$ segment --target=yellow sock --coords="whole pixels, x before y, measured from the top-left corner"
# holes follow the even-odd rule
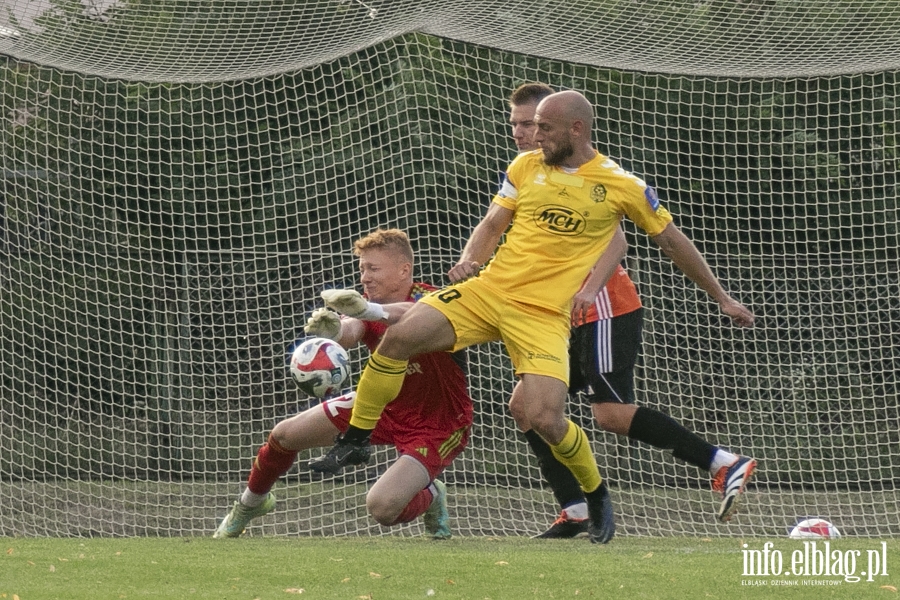
[[[374,429],[378,422],[385,406],[399,394],[404,380],[409,360],[397,360],[380,355],[376,349],[371,355],[357,385],[356,396],[350,420],[350,425],[362,429],[370,430]]]
[[[572,472],[585,493],[593,492],[598,488],[602,480],[588,440],[582,429],[571,421],[567,421],[568,425],[568,431],[558,445],[550,445],[553,455]]]

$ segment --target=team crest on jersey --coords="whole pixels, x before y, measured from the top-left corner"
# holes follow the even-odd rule
[[[601,184],[596,184],[591,190],[590,195],[592,200],[596,203],[600,203],[605,201],[607,193],[605,186]]]
[[[659,208],[660,204],[659,198],[654,188],[648,185],[645,189],[644,194],[652,210],[656,211]]]
[[[417,302],[424,296],[429,294],[436,289],[419,283],[414,283],[409,295],[412,298],[413,302]]]
[[[585,218],[577,211],[566,206],[558,205],[543,205],[535,210],[533,216],[536,227],[553,234],[567,236],[573,236],[578,235],[585,230]]]

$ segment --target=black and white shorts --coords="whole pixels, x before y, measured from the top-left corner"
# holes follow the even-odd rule
[[[615,402],[634,403],[634,369],[641,345],[643,318],[643,307],[634,311],[609,319],[603,319],[576,327],[571,331],[569,352],[570,364],[570,378],[569,391],[572,395],[582,390],[591,403]]]

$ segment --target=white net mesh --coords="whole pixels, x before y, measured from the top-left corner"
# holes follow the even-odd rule
[[[0,535],[207,535],[243,487],[251,459],[274,422],[307,406],[288,377],[284,358],[323,286],[356,284],[352,240],[380,225],[409,230],[419,256],[419,278],[441,284],[514,153],[507,133],[506,97],[517,84],[534,80],[583,91],[599,109],[598,147],[652,184],[730,290],[758,314],[753,330],[734,330],[641,232],[629,231],[629,266],[647,308],[637,402],[667,412],[711,441],[760,459],[760,471],[739,515],[730,526],[717,525],[707,476],[659,451],[598,431],[581,399],[569,403],[572,417],[590,430],[599,462],[612,486],[622,534],[782,535],[800,516],[826,516],[848,535],[894,535],[900,515],[900,417],[897,399],[900,324],[897,175],[898,5],[893,2],[628,2],[454,3],[452,7],[415,2],[119,3],[85,9],[80,2],[7,0],[0,50],[11,58],[2,67],[3,197],[0,206]],[[505,408],[513,377],[499,345],[470,351],[476,426],[471,444],[447,475],[454,530],[466,534],[531,535],[544,529],[557,510]],[[332,482],[295,468],[276,490],[280,504],[249,533],[330,535],[384,532],[364,515],[364,490],[392,455],[383,450],[371,467]],[[417,523],[394,531],[420,533]]]
[[[528,0],[513,3],[487,0],[464,0],[451,3],[416,0],[319,0],[301,3],[278,0],[95,0],[4,0],[7,10],[0,23],[9,34],[0,44],[0,52],[50,66],[112,77],[165,82],[204,82],[263,76],[317,65],[401,35],[416,32],[565,61],[594,64],[620,69],[716,76],[806,76],[869,71],[896,67],[900,33],[896,26],[900,8],[893,0]]]

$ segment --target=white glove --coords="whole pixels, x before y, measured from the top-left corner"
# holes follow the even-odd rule
[[[326,308],[319,308],[312,312],[303,330],[309,335],[327,338],[335,341],[341,336],[341,324],[339,315],[332,311]]]
[[[387,315],[381,304],[366,301],[357,291],[350,289],[338,290],[332,289],[321,292],[321,296],[327,307],[344,315],[366,321],[379,321],[387,319]]]

